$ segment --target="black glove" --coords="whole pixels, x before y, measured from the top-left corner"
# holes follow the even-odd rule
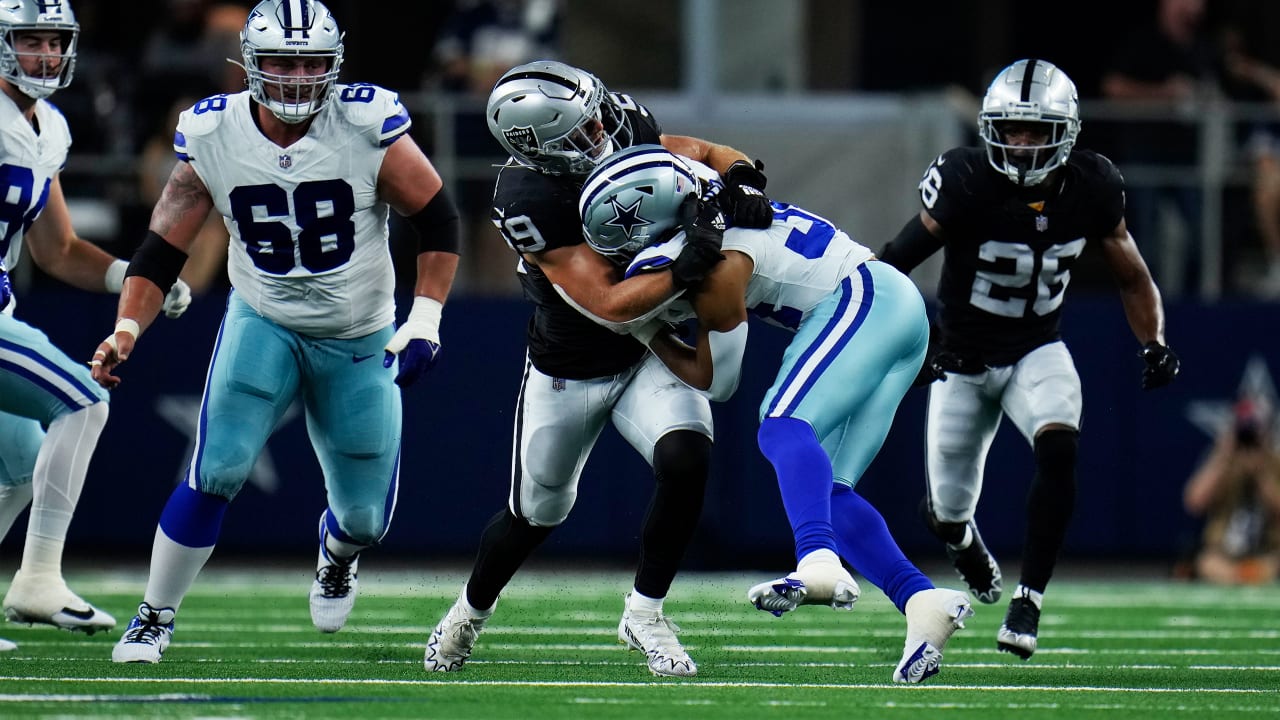
[[[773,220],[773,210],[767,196],[763,193],[767,180],[763,172],[763,163],[758,160],[753,164],[740,160],[733,163],[724,173],[723,178],[731,212],[732,223],[738,227],[761,229],[770,227]]]
[[[1172,349],[1155,340],[1145,344],[1139,354],[1146,366],[1142,374],[1141,385],[1144,390],[1148,390],[1164,386],[1172,382],[1179,372],[1180,368],[1180,363],[1179,359]]]
[[[686,246],[672,264],[671,270],[674,284],[679,290],[699,285],[714,266],[725,258],[720,252],[726,221],[715,196],[701,198],[691,192],[685,199],[678,210],[678,216],[685,232]]]
[[[912,384],[912,387],[921,387],[929,385],[936,381],[945,380],[947,376],[945,371],[936,363],[934,357],[926,357],[915,379]]]

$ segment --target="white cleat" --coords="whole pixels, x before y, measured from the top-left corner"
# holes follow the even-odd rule
[[[84,632],[91,635],[96,632],[113,628],[117,622],[111,615],[92,606],[70,590],[61,576],[53,573],[31,574],[18,570],[3,601],[3,613],[10,622],[25,624],[47,624],[68,630]]]
[[[939,672],[945,645],[955,631],[964,627],[964,621],[973,615],[973,609],[966,593],[947,589],[936,588],[915,593],[906,604],[907,635],[903,655],[892,677],[894,683],[920,683]]]
[[[342,629],[353,609],[357,594],[358,580],[357,574],[359,555],[343,560],[330,555],[325,543],[326,534],[325,519],[322,514],[320,522],[320,544],[315,577],[309,593],[310,616],[315,627],[323,633],[333,633]]]
[[[624,598],[624,612],[618,627],[618,639],[631,649],[645,652],[649,670],[656,676],[671,677],[692,677],[697,675],[697,666],[680,642],[676,634],[680,628],[662,613],[652,614],[632,611],[630,607],[631,593]]]
[[[0,638],[0,652],[12,651],[17,649],[17,644],[5,639]]]
[[[492,614],[492,609],[482,617],[472,611],[466,601],[465,586],[462,594],[434,629],[428,641],[424,657],[424,668],[430,672],[450,672],[460,670],[470,655],[485,623]]]
[[[128,627],[112,650],[112,661],[116,663],[158,663],[171,641],[174,629],[175,611],[170,608],[153,609],[145,602],[139,605],[138,613],[131,621]]]
[[[802,557],[796,571],[782,578],[756,585],[748,591],[748,600],[758,609],[770,612],[777,616],[793,610],[800,605],[824,605],[841,610],[851,610],[860,595],[860,590],[856,582],[834,553],[828,550],[819,550]]]

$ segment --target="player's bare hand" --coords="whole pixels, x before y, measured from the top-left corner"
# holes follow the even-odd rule
[[[101,342],[88,363],[91,369],[91,375],[98,384],[107,389],[113,389],[120,384],[120,378],[111,373],[128,358],[132,351],[136,342],[136,332],[128,328],[121,329],[117,324],[117,330]]]

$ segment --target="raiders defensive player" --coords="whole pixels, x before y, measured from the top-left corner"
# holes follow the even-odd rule
[[[923,372],[943,380],[931,385],[927,417],[927,496],[921,508],[932,531],[946,543],[946,552],[979,601],[995,604],[1002,594],[1002,577],[974,522],[986,456],[1002,416],[1006,414],[1033,447],[1036,467],[1027,501],[1026,532],[1021,576],[997,639],[999,648],[1027,660],[1035,651],[1041,603],[1073,510],[1077,445],[1082,408],[1080,379],[1059,331],[1060,311],[1073,266],[1090,240],[1099,244],[1119,287],[1126,315],[1142,350],[1144,390],[1169,384],[1179,372],[1179,359],[1165,343],[1161,297],[1124,221],[1123,177],[1107,158],[1090,151],[1072,149],[1080,129],[1077,89],[1065,73],[1042,59],[1016,61],[997,75],[984,97],[978,120],[983,148],[956,148],[941,155],[929,166],[919,186],[923,208],[881,252],[881,259],[908,273],[937,250],[944,249],[944,265],[938,289],[940,345]]]
[[[610,93],[594,75],[558,62],[539,61],[511,68],[496,84],[486,106],[490,131],[513,157],[498,173],[491,219],[520,259],[518,268],[525,295],[535,306],[528,330],[528,355],[517,403],[510,501],[485,528],[473,570],[458,599],[431,634],[423,662],[427,670],[452,671],[463,667],[503,588],[530,553],[569,516],[584,464],[607,421],[654,467],[655,489],[642,533],[639,567],[619,625],[619,639],[646,654],[648,668],[657,675],[693,676],[697,666],[680,644],[661,608],[702,509],[713,425],[707,400],[674,378],[638,341],[605,328],[581,315],[575,306],[601,317],[611,313],[608,276],[615,266],[584,244],[577,206],[582,180],[612,151],[640,143],[658,143],[705,162],[725,174],[737,223],[765,227],[773,220],[762,173],[737,150],[690,137],[665,135],[650,112],[626,95]],[[705,269],[696,263],[680,269],[685,283],[695,283]]]

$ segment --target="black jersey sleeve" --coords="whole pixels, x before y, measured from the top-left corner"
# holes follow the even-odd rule
[[[517,252],[538,252],[582,243],[582,230],[577,208],[579,185],[571,178],[547,175],[525,167],[510,164],[501,168],[496,185],[491,212],[491,219],[509,246]]]
[[[632,131],[631,145],[646,144],[657,144],[662,133],[662,129],[654,115],[643,105],[627,94],[611,92],[610,96],[616,105],[623,110]]]
[[[964,225],[978,189],[983,158],[980,151],[974,152],[968,148],[956,148],[939,155],[925,172],[919,184],[921,202],[926,212],[944,228]]]
[[[1124,217],[1125,207],[1124,179],[1117,167],[1106,156],[1090,151],[1082,151],[1085,161],[1082,165],[1089,170],[1085,176],[1090,185],[1091,201],[1089,205],[1095,216],[1091,225],[1092,238],[1102,237],[1113,231]]]

